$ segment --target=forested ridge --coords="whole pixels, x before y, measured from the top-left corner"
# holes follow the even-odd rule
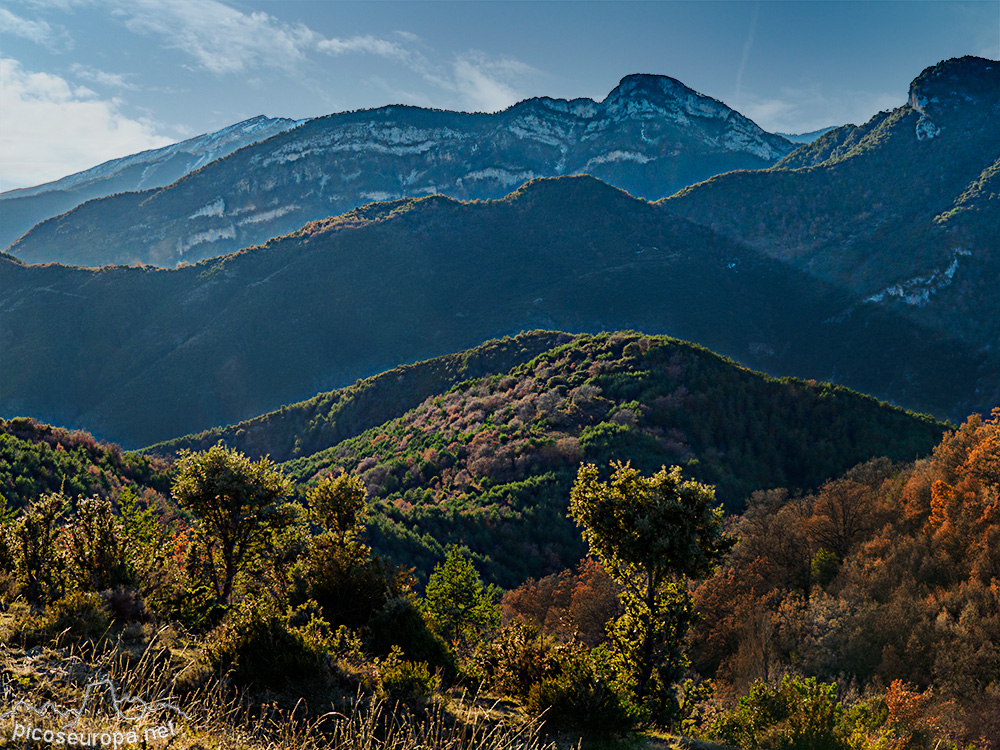
[[[636,199],[589,176],[532,181],[504,199],[466,204],[439,196],[377,204],[317,222],[262,246],[172,270],[116,266],[88,269],[49,265],[29,266],[0,257],[0,304],[3,310],[0,407],[7,414],[28,413],[43,421],[82,428],[132,449],[252,418],[398,366],[466,350],[490,339],[536,329],[590,332],[635,329],[695,341],[758,370],[836,382],[944,419],[960,420],[973,410],[989,408],[999,387],[991,351],[960,337],[916,324],[893,306],[863,303],[858,295],[773,259],[761,250],[678,217],[674,204],[656,205]]]
[[[38,423],[28,418],[21,417],[8,420],[0,419],[0,503],[5,500],[9,509],[20,508],[42,495],[53,492],[63,492],[70,496],[113,496],[129,485],[150,493],[166,493],[169,486],[169,462],[122,451],[118,446],[100,443],[87,433],[79,430],[68,430]]]
[[[336,467],[360,475],[380,511],[374,519],[373,543],[425,571],[449,542],[463,543],[483,558],[485,575],[506,586],[569,565],[582,554],[579,537],[565,517],[569,487],[580,461],[628,460],[645,472],[676,463],[686,466],[691,475],[716,486],[718,497],[733,511],[753,489],[784,486],[807,489],[862,460],[887,452],[899,460],[925,454],[941,433],[942,425],[929,418],[912,415],[833,385],[773,379],[745,369],[698,346],[664,337],[625,332],[579,337],[505,373],[471,380],[429,397],[405,415],[323,451],[284,464],[291,478],[308,483]]]

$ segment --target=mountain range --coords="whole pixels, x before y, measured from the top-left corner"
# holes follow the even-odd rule
[[[643,201],[592,177],[536,178],[503,199],[465,202],[438,195],[368,204],[243,251],[177,269],[27,265],[10,255],[0,257],[0,411],[86,429],[133,447],[240,421],[404,364],[464,350],[487,339],[533,329],[579,332],[634,329],[692,340],[764,372],[833,381],[954,421],[1000,402],[1000,369],[994,347],[1000,313],[992,290],[998,278],[995,243],[1000,82],[990,61],[963,57],[924,71],[911,85],[908,103],[865,124],[834,129],[767,169],[724,173],[657,202]],[[306,134],[324,121],[311,122],[215,162],[155,195],[164,197],[224,167]],[[602,105],[605,111],[647,111],[645,103],[671,79],[630,77]],[[532,100],[501,114],[511,117],[533,107],[556,111],[550,100]],[[637,143],[646,126],[635,120]],[[423,112],[430,119],[455,114]]]
[[[757,250],[676,217],[668,207],[636,199],[589,176],[536,180],[500,201],[465,203],[438,196],[371,205],[319,222],[263,246],[175,270],[116,266],[90,269],[52,265],[25,266],[9,256],[0,259],[1,381],[0,412],[28,414],[57,424],[84,425],[102,437],[133,447],[244,419],[396,366],[469,348],[489,338],[540,328],[574,331],[634,329],[686,338],[766,371],[839,382],[940,415],[972,408],[977,387],[995,387],[996,376],[983,355],[942,336],[932,336],[878,306],[861,306],[848,315],[853,300],[838,288],[777,262]]]
[[[1000,278],[1000,259],[997,229],[1000,225],[1000,63],[972,56],[946,61],[921,73],[911,84],[907,105],[878,115],[863,126],[843,126],[802,147],[768,170],[733,172],[684,189],[666,201],[670,208],[689,220],[753,248],[777,261],[846,290],[855,302],[853,310],[878,307],[894,311],[927,329],[967,342],[974,349],[993,354],[1000,332],[1000,310],[995,290]]]
[[[0,247],[6,247],[39,222],[66,212],[91,199],[106,197],[118,193],[139,191],[165,186],[198,169],[243,147],[297,126],[304,121],[258,116],[212,133],[202,135],[168,146],[109,161],[96,167],[38,186],[0,192]]]
[[[808,144],[812,143],[820,137],[831,130],[835,129],[836,125],[804,133],[797,134],[785,133],[776,133],[795,144]]]
[[[370,202],[442,193],[463,200],[500,198],[534,177],[588,173],[638,196],[656,200],[690,184],[727,170],[770,166],[793,150],[793,143],[768,133],[732,109],[665,76],[635,75],[626,77],[603,101],[531,98],[496,114],[473,114],[400,106],[336,114],[315,119],[216,161],[168,186],[95,200],[39,224],[8,248],[10,253],[29,263],[56,262],[88,266],[141,263],[169,267],[227,253],[297,230],[306,222],[341,213]]]

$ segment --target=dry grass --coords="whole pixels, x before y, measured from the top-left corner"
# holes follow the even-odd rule
[[[168,630],[148,634],[143,643],[118,642],[60,648],[37,647],[26,650],[0,646],[0,677],[2,684],[0,714],[9,713],[0,723],[0,747],[47,747],[13,738],[15,723],[57,731],[75,717],[66,711],[80,709],[89,684],[92,690],[89,705],[69,731],[127,735],[129,731],[135,732],[139,742],[121,744],[118,748],[166,748],[180,750],[557,750],[558,744],[541,739],[537,724],[522,721],[516,714],[463,697],[435,699],[423,710],[358,697],[347,710],[316,714],[301,700],[290,709],[232,689],[200,661],[198,652]],[[172,720],[177,735],[147,743],[142,740],[147,728],[167,725]],[[138,702],[120,704],[125,715],[118,715],[112,694],[120,701],[128,695],[162,707],[139,718],[143,712]],[[58,707],[63,718],[53,711]]]

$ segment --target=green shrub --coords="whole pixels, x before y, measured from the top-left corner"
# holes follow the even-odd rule
[[[445,561],[436,565],[426,584],[423,608],[433,629],[451,644],[463,644],[472,643],[499,626],[501,617],[498,603],[500,592],[496,585],[485,585],[470,558],[460,547],[453,545],[448,548]]]
[[[426,662],[415,662],[407,660],[399,646],[393,646],[389,655],[384,659],[376,661],[376,672],[378,683],[378,690],[382,697],[409,702],[422,702],[434,693],[440,687],[440,678],[431,674]]]
[[[0,571],[10,571],[14,569],[15,563],[13,540],[11,536],[16,516],[15,512],[9,508],[6,498],[0,493]]]
[[[151,611],[161,619],[177,622],[196,632],[205,632],[218,625],[228,609],[217,602],[214,588],[208,583],[186,575],[183,570],[175,568],[160,571],[155,579],[154,585],[147,581],[144,588],[146,592],[144,599]]]
[[[64,534],[68,573],[76,587],[82,591],[98,591],[131,583],[133,577],[129,569],[126,537],[120,519],[116,517],[111,503],[108,499],[96,496],[89,498],[78,498],[75,515],[67,525]]]
[[[0,630],[0,643],[9,644],[16,644],[23,647],[30,647],[48,640],[45,631],[44,614],[35,610],[23,600],[12,602],[7,608]]]
[[[522,700],[526,699],[531,687],[543,679],[555,675],[560,669],[559,657],[554,651],[554,641],[542,635],[537,624],[515,619],[501,629],[495,638],[482,642],[470,659],[469,672],[491,690]]]
[[[63,637],[75,641],[95,641],[101,638],[109,629],[111,622],[111,615],[102,596],[94,592],[74,592],[54,602],[47,607],[41,621],[45,632],[49,638]]]
[[[297,582],[298,586],[293,598],[299,601],[313,599],[319,604],[325,619],[335,626],[344,625],[350,628],[366,627],[374,615],[384,607],[389,600],[405,593],[410,579],[401,569],[371,554],[367,547],[359,544],[342,545],[332,534],[318,536],[310,559]]]
[[[357,633],[341,624],[332,634],[329,643],[329,651],[334,655],[358,663],[366,661],[366,655],[363,642]]]
[[[589,736],[606,736],[621,735],[632,729],[634,722],[610,682],[597,671],[587,651],[563,651],[559,673],[544,678],[530,687],[525,705],[526,710],[530,715],[543,719],[546,730],[553,731],[571,730]]]
[[[60,597],[65,589],[64,560],[59,550],[58,540],[67,508],[67,501],[61,494],[53,493],[42,497],[30,504],[10,527],[9,539],[18,577],[23,582],[23,590],[28,600],[34,604],[52,601]]]
[[[858,702],[845,711],[841,719],[841,726],[847,745],[853,750],[887,750],[895,744],[892,738],[893,732],[888,723],[889,713],[885,695],[879,694],[868,699]]]
[[[230,611],[222,623],[211,635],[206,651],[210,661],[217,668],[227,670],[235,683],[248,686],[277,687],[298,681],[314,679],[323,674],[327,653],[308,628],[292,627],[273,599],[247,599]]]
[[[820,548],[813,558],[811,564],[811,573],[813,581],[822,588],[825,588],[836,576],[839,570],[840,562],[836,554],[824,548]]]
[[[737,707],[716,720],[709,731],[718,739],[746,750],[846,750],[847,745],[838,732],[838,724],[842,711],[841,705],[836,699],[837,685],[832,683],[817,683],[816,679],[785,676],[779,684],[755,683],[747,695],[739,699]]]
[[[409,597],[401,596],[389,600],[373,618],[368,629],[369,648],[376,655],[389,655],[395,647],[400,649],[405,658],[418,662],[424,662],[431,668],[441,669],[445,677],[454,678],[459,671],[454,655],[440,636],[431,631],[417,604]]]

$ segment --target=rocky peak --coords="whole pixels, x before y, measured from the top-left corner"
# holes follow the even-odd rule
[[[585,98],[568,100],[541,97],[529,99],[512,106],[509,110],[520,114],[529,113],[555,113],[586,119],[605,117],[616,119],[646,119],[663,118],[686,124],[690,117],[713,118],[724,120],[747,120],[721,102],[692,90],[676,79],[667,76],[646,74],[634,74],[626,76],[600,103]]]
[[[675,79],[663,75],[635,74],[625,77],[601,104],[610,116],[631,117],[664,117],[686,123],[689,117],[716,118],[727,119],[734,112],[719,101],[698,93]]]
[[[928,103],[955,104],[991,101],[995,103],[1000,93],[1000,62],[972,56],[948,59],[924,70],[910,85],[910,106],[924,105]]]
[[[972,109],[984,114],[990,111],[1000,110],[1000,62],[971,56],[946,60],[924,70],[910,85],[908,103],[921,116],[917,126],[917,137],[922,140],[936,136],[942,128],[940,121],[953,113]]]

